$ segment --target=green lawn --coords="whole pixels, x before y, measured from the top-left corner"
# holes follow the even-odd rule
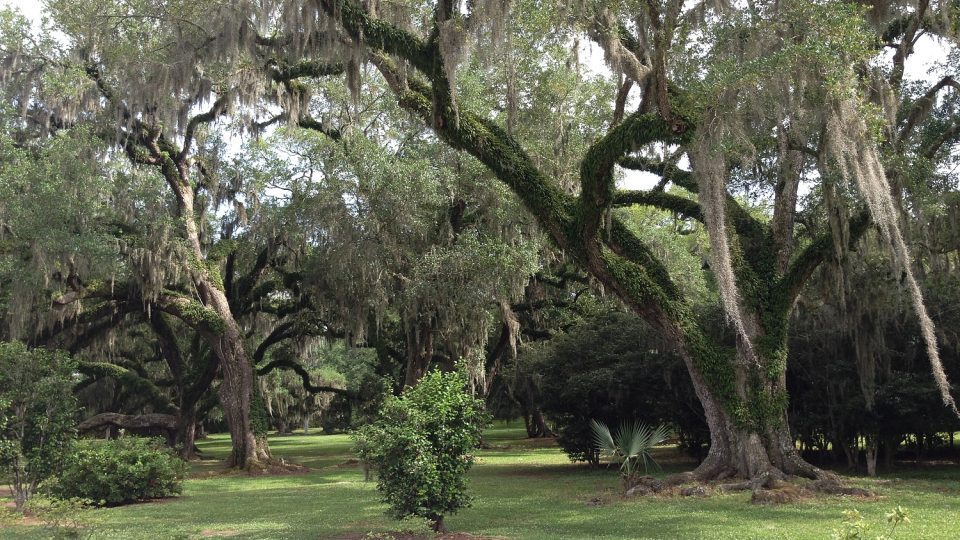
[[[900,471],[895,475],[872,480],[859,478],[854,481],[881,494],[880,498],[870,501],[823,496],[786,506],[760,507],[749,504],[749,494],[718,495],[703,499],[651,497],[625,500],[620,497],[615,473],[570,464],[558,449],[541,441],[526,441],[520,428],[499,425],[487,432],[486,441],[492,448],[481,451],[471,477],[475,505],[447,519],[449,530],[515,539],[661,538],[666,539],[829,539],[844,509],[855,508],[879,526],[886,511],[899,504],[910,510],[912,520],[897,537],[903,539],[960,539],[960,466],[946,466]],[[194,465],[195,477],[187,481],[181,499],[88,511],[88,516],[95,522],[93,538],[151,539],[219,537],[248,538],[336,538],[369,531],[387,531],[396,525],[385,516],[373,482],[365,483],[357,465],[343,463],[351,458],[349,437],[313,435],[271,438],[274,456],[302,463],[314,469],[309,474],[265,477],[221,473],[220,465],[212,460]],[[0,538],[43,538],[50,534],[37,527],[11,526],[0,530]],[[200,444],[207,458],[222,458],[229,449],[227,436],[214,436]],[[688,467],[671,448],[659,453],[665,473]]]

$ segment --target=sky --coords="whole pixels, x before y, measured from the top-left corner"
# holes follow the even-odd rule
[[[920,39],[916,45],[914,54],[906,67],[905,79],[929,81],[936,80],[943,76],[936,68],[937,63],[942,62],[946,57],[946,48],[933,39],[925,36]],[[622,189],[648,189],[657,183],[658,177],[652,174],[634,171],[622,171],[622,175],[617,179],[617,185]],[[14,7],[31,20],[38,24],[43,10],[43,0],[0,0],[0,7],[5,6]],[[604,62],[602,53],[597,46],[590,44],[584,44],[586,62],[591,69],[596,72],[609,72]],[[892,57],[892,51],[887,55]]]

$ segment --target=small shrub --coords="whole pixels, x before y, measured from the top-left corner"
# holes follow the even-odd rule
[[[418,516],[431,520],[434,530],[442,530],[443,516],[468,505],[469,499],[466,488],[466,474],[474,462],[470,451],[478,446],[482,429],[488,421],[482,402],[465,392],[466,379],[463,374],[434,372],[425,376],[416,387],[408,389],[399,397],[388,398],[376,422],[359,430],[354,436],[359,457],[376,468],[378,473],[378,489],[390,507],[390,514],[400,519],[410,516]]]
[[[111,506],[142,500],[173,496],[181,493],[183,479],[186,473],[186,463],[182,460],[160,440],[136,437],[128,437],[114,440],[87,440],[77,441],[57,484],[52,488],[55,494],[63,498],[77,497],[91,499],[98,505]]]
[[[72,391],[74,363],[65,353],[38,348],[30,349],[18,342],[0,343],[0,476],[7,476],[12,487],[17,510],[22,512],[26,503],[42,481],[58,473],[62,465],[62,459],[75,435],[77,405]]]
[[[833,540],[893,540],[899,525],[910,523],[910,519],[906,510],[901,507],[897,506],[885,515],[888,527],[885,533],[877,535],[870,536],[869,532],[873,527],[864,518],[860,512],[854,509],[844,511],[840,529],[835,529],[832,536]]]

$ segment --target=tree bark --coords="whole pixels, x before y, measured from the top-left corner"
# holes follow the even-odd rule
[[[414,387],[429,369],[433,356],[434,349],[433,344],[433,328],[432,317],[427,321],[414,321],[407,324],[407,362],[405,374],[404,387]]]
[[[190,461],[198,458],[195,445],[196,435],[196,411],[194,407],[193,409],[186,411],[181,411],[177,418],[177,426],[175,444],[180,446],[180,454],[183,459]]]
[[[253,364],[244,347],[242,334],[234,317],[218,274],[220,268],[210,268],[204,255],[194,205],[195,195],[189,178],[187,161],[174,162],[172,158],[163,156],[158,147],[154,152],[161,158],[161,169],[178,202],[178,212],[183,221],[186,238],[189,242],[194,284],[204,308],[211,311],[217,320],[208,320],[208,313],[180,313],[188,318],[187,322],[195,325],[212,348],[220,362],[222,373],[222,383],[219,389],[219,396],[231,437],[232,451],[228,461],[229,466],[246,469],[257,467],[260,461],[270,456],[265,439],[258,442],[252,428],[250,410],[254,385]]]

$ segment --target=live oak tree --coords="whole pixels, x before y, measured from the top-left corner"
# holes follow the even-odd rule
[[[636,23],[639,39],[626,28],[603,27],[604,11],[596,28],[606,52],[635,83],[650,85],[638,112],[626,118],[588,151],[581,165],[581,191],[577,200],[565,195],[536,169],[509,135],[493,123],[455,104],[447,71],[443,71],[443,25],[451,17],[473,17],[441,4],[434,20],[439,29],[420,38],[370,17],[347,2],[327,9],[347,31],[370,47],[399,56],[417,68],[426,80],[400,74],[383,55],[372,58],[395,89],[402,105],[422,116],[450,144],[474,154],[515,190],[555,241],[635,309],[673,336],[685,357],[711,426],[711,454],[693,475],[704,479],[733,474],[759,479],[785,473],[819,477],[828,476],[802,461],[796,454],[784,417],[787,319],[809,273],[826,258],[839,254],[866,229],[869,214],[889,244],[895,261],[903,271],[928,344],[928,354],[946,404],[953,407],[923,303],[913,278],[876,142],[857,111],[871,110],[861,98],[857,74],[873,53],[859,13],[844,6],[781,5],[743,15],[720,11],[713,49],[706,54],[708,72],[683,75],[681,59],[674,81],[667,78],[665,47],[682,27],[679,5],[637,7],[650,19]],[[737,335],[736,351],[710,341],[689,311],[689,305],[654,256],[608,212],[611,205],[641,203],[674,210],[705,221],[711,233],[712,264],[728,316]],[[841,179],[858,188],[867,209],[841,213],[832,232],[795,251],[793,227],[797,185],[813,169],[835,190]],[[749,215],[726,194],[728,178],[753,174],[772,184],[775,208],[769,225]],[[662,189],[638,193],[615,193],[612,172],[615,163],[651,170],[699,195],[699,203],[665,194]],[[902,19],[926,19],[928,6],[922,3],[917,12],[896,12],[891,46],[899,52],[889,78],[873,75],[872,81],[897,93],[904,59],[917,30],[907,23],[904,36],[896,33]],[[673,162],[625,155],[654,142],[673,145]],[[912,136],[909,120],[888,128],[902,137]],[[690,157],[693,174],[680,170],[675,161],[684,152]],[[786,79],[775,76],[774,69],[787,73]],[[785,32],[793,41],[780,41]]]
[[[402,107],[421,117],[448,144],[472,154],[515,192],[553,240],[601,282],[675,341],[687,364],[711,428],[711,452],[693,476],[702,480],[738,474],[758,481],[788,473],[822,478],[828,475],[798,458],[785,418],[786,331],[789,312],[807,277],[826,258],[842,255],[873,220],[891,246],[894,259],[909,277],[908,256],[897,222],[876,137],[863,118],[881,124],[889,117],[888,135],[911,136],[911,120],[869,113],[886,105],[878,99],[900,91],[903,64],[920,29],[935,32],[947,9],[922,3],[919,7],[876,11],[874,22],[896,53],[892,70],[858,77],[874,53],[862,12],[844,5],[787,3],[761,8],[708,10],[700,5],[685,13],[679,3],[571,5],[568,12],[583,23],[624,77],[643,90],[638,110],[630,115],[615,110],[615,126],[587,150],[580,164],[579,195],[572,195],[534,163],[505,126],[457,99],[455,73],[473,31],[484,31],[499,22],[497,2],[477,2],[461,13],[460,6],[441,2],[432,9],[426,27],[411,24],[418,18],[345,1],[281,7],[283,23],[265,45],[284,43],[270,52],[279,57],[326,61],[334,51],[350,50],[373,63],[392,87]],[[708,337],[663,265],[610,209],[624,204],[649,204],[705,221],[711,233],[712,265],[738,345],[731,347]],[[866,208],[845,211],[836,197],[830,201],[838,217],[830,233],[796,248],[794,227],[799,181],[814,172],[832,189],[854,185]],[[749,215],[727,194],[728,179],[754,174],[772,186],[775,210],[768,224]],[[615,191],[614,170],[617,164],[651,171],[699,196],[697,200],[672,195],[661,189],[627,193]],[[937,361],[935,339],[925,323],[931,361],[947,405],[953,404]],[[863,80],[885,87],[871,109]],[[927,319],[918,290],[908,276],[908,288],[921,319]],[[667,145],[667,155],[655,160],[646,150],[656,144]],[[325,24],[334,25],[337,35],[313,33]],[[690,156],[692,172],[678,166],[682,155]],[[703,60],[707,69],[693,69]]]

